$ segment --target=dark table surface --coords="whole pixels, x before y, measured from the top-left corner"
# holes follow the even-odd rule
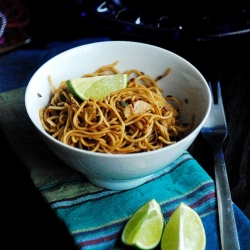
[[[250,104],[250,35],[245,34],[228,38],[222,38],[208,42],[180,41],[171,41],[162,43],[161,39],[147,40],[128,36],[105,30],[98,26],[89,26],[89,23],[80,22],[65,10],[64,6],[60,6],[46,3],[42,6],[27,1],[23,1],[27,6],[31,14],[31,21],[27,29],[32,38],[31,44],[25,45],[26,49],[41,48],[48,42],[55,40],[68,41],[85,37],[104,36],[116,40],[131,40],[150,43],[166,48],[180,55],[189,61],[203,74],[207,81],[220,81],[222,86],[222,92],[228,127],[228,136],[224,144],[224,151],[233,202],[250,218],[250,133],[249,126]],[[34,186],[25,167],[16,156],[11,154],[11,149],[1,130],[0,133],[0,249],[17,249],[21,247],[36,249],[75,249],[74,244],[67,231],[50,209]],[[199,135],[190,149],[191,153],[213,178],[213,166],[211,149]],[[8,186],[10,176],[15,186]]]

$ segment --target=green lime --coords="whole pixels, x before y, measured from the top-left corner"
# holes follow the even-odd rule
[[[113,92],[120,90],[126,87],[127,87],[128,79],[128,75],[126,74],[115,74],[113,75],[107,75],[90,77],[86,77],[71,79],[66,81],[68,87],[70,92],[75,96],[81,99],[82,100],[87,100],[91,98],[95,99],[95,100],[99,99],[103,99],[107,96]]]
[[[164,225],[164,219],[162,213],[161,208],[158,202],[154,198],[139,208],[132,216],[126,224],[121,237],[123,243],[129,246],[133,246],[142,249],[152,249],[156,247],[160,242],[163,229]]]
[[[202,221],[200,217],[197,212],[187,205],[181,202],[178,207],[173,213],[170,218],[163,231],[161,242],[161,249],[164,250],[204,250],[206,245],[206,236]]]

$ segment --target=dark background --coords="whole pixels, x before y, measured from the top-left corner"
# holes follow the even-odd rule
[[[142,30],[137,35],[125,32],[117,26],[110,26],[109,22],[99,22],[103,20],[90,15],[88,20],[80,15],[81,10],[77,1],[70,0],[38,1],[23,0],[22,2],[29,12],[29,24],[23,28],[32,39],[26,48],[42,48],[47,42],[55,40],[68,41],[80,38],[102,36],[117,40],[130,40],[149,43],[166,48],[180,55],[192,63],[204,76],[209,81],[220,81],[222,86],[222,92],[229,132],[224,145],[225,157],[233,202],[250,218],[250,136],[249,127],[250,105],[250,38],[249,34],[244,34],[203,41],[198,41],[192,37],[176,39],[171,36],[162,36]],[[16,156],[11,153],[11,149],[0,130],[0,249],[17,249],[21,247],[36,249],[74,249],[75,247],[63,224],[55,216],[34,186],[25,167]],[[195,142],[190,148],[190,152],[213,178],[213,166],[211,149],[199,135]],[[9,185],[10,177],[12,182],[17,185]],[[0,8],[5,1],[0,0]]]

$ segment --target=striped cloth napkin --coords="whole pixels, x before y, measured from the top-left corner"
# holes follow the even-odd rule
[[[144,184],[134,189],[123,191],[115,191],[102,189],[95,186],[80,178],[73,179],[69,178],[65,179],[63,183],[54,183],[45,185],[39,188],[50,204],[52,209],[56,211],[57,215],[65,222],[77,245],[82,249],[119,249],[123,247],[120,239],[122,231],[126,222],[141,205],[154,198],[160,203],[164,217],[167,221],[172,213],[181,202],[184,202],[196,210],[203,219],[205,229],[208,235],[208,242],[218,242],[217,234],[211,234],[211,227],[216,230],[215,216],[216,206],[214,187],[213,181],[191,156],[188,152],[184,152],[182,156],[163,170],[153,175],[152,179],[148,181]]]
[[[38,135],[26,113],[24,102],[25,86],[8,91],[0,93],[0,129],[4,132],[15,152],[25,164],[35,185],[58,217],[64,223],[79,249],[127,249],[121,242],[121,234],[126,222],[138,208],[154,197],[160,203],[166,223],[170,216],[180,203],[183,202],[190,206],[201,216],[205,229],[207,240],[206,250],[220,249],[216,197],[214,183],[212,179],[192,156],[188,151],[184,152],[178,159],[161,171],[153,175],[151,179],[141,186],[126,191],[115,191],[103,189],[91,184],[79,173],[63,163],[47,148]],[[237,206],[233,204],[236,219],[241,249],[249,249],[250,235],[250,222]],[[21,70],[27,66],[21,64],[17,64],[18,58],[23,58],[25,54],[31,56],[32,51],[20,50],[1,58],[19,67],[15,74],[22,72],[20,76],[26,79],[34,71],[34,67],[26,72]],[[4,79],[11,79],[12,71],[17,69],[6,64],[2,64],[2,72],[0,69],[0,79],[4,75]],[[33,58],[37,57],[37,51],[33,51]],[[58,44],[53,45],[58,49]]]

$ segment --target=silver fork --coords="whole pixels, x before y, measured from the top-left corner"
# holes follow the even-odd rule
[[[218,208],[220,232],[221,246],[222,250],[236,250],[240,249],[237,231],[233,209],[232,204],[231,196],[227,174],[223,151],[223,143],[228,134],[227,126],[222,99],[220,84],[220,82],[217,82],[217,103],[214,102],[214,98],[211,83],[209,83],[210,90],[212,95],[212,104],[210,113],[202,129],[201,130],[201,134],[204,138],[211,146],[213,150],[214,161],[215,179]]]

